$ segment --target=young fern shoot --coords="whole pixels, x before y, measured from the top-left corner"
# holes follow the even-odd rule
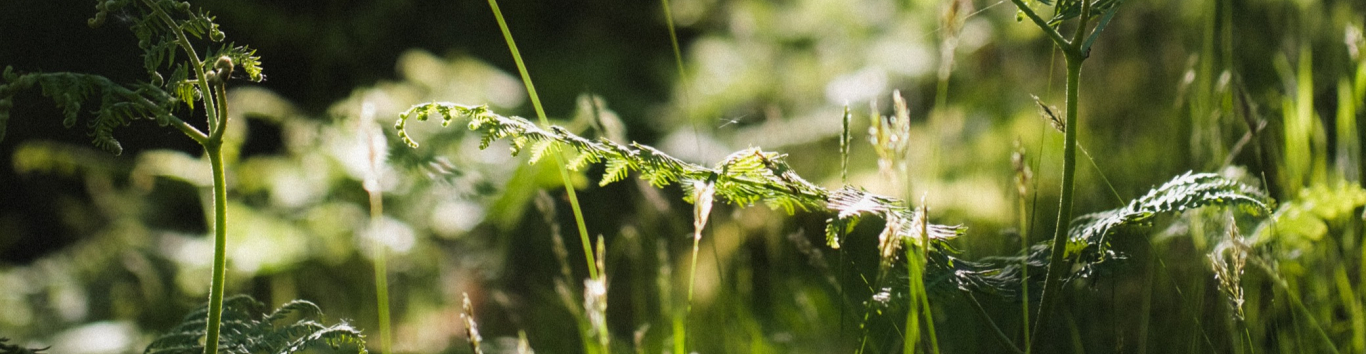
[[[133,14],[130,26],[143,53],[146,82],[116,83],[105,77],[93,74],[61,72],[51,73],[19,73],[11,67],[6,67],[0,85],[0,139],[3,139],[5,123],[9,120],[13,95],[39,85],[44,95],[54,100],[64,113],[63,124],[69,128],[75,125],[83,104],[97,99],[98,107],[87,124],[95,146],[117,155],[124,150],[112,131],[140,119],[152,120],[164,127],[173,127],[203,146],[211,166],[213,177],[215,250],[204,346],[204,353],[217,353],[224,287],[224,271],[226,260],[226,189],[222,149],[227,120],[226,82],[236,77],[258,82],[262,80],[260,60],[250,48],[229,44],[212,44],[224,42],[225,34],[206,11],[192,11],[188,2],[169,0],[96,0],[97,14],[87,22],[92,27],[102,26],[111,12]],[[205,130],[176,116],[182,108],[192,112],[197,101],[205,108]],[[200,56],[198,49],[204,49],[208,55]]]

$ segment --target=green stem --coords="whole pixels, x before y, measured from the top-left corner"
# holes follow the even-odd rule
[[[215,248],[214,253],[213,274],[210,292],[210,304],[204,353],[209,354],[217,353],[218,342],[224,292],[226,253],[226,190],[224,166],[222,155],[222,139],[211,139],[204,144],[205,151],[209,158],[213,175]]]
[[[565,167],[565,160],[562,152],[558,151],[553,154],[575,218],[577,228],[579,232],[591,279],[596,280],[600,277],[595,267],[596,263],[592,248],[592,243],[588,234],[581,209],[577,199],[575,189],[572,184],[570,175]],[[496,0],[487,0],[490,6],[511,52],[540,122],[542,126],[550,127],[549,123],[534,86],[514,40],[497,4]]]
[[[972,306],[979,318],[985,322],[993,331],[997,339],[1001,341],[1013,353],[1023,354],[1024,352],[1017,347],[1015,345],[1007,335],[998,327],[984,308],[970,291],[964,291],[968,301]]]
[[[1046,327],[1060,297],[1061,280],[1064,274],[1071,266],[1069,258],[1065,257],[1073,204],[1076,160],[1076,141],[1079,128],[1077,121],[1077,106],[1079,75],[1083,58],[1067,55],[1067,86],[1065,123],[1062,189],[1055,233],[1052,242],[1050,263],[1047,272],[1039,310],[1032,334],[1035,344],[1043,342],[1038,340],[1040,333]]]
[[[1038,314],[1033,330],[1033,346],[1045,341],[1037,340],[1047,324],[1059,301],[1063,274],[1071,268],[1070,258],[1065,257],[1073,205],[1077,142],[1077,137],[1080,127],[1078,123],[1078,109],[1079,82],[1082,65],[1088,54],[1083,52],[1080,47],[1085,37],[1087,25],[1090,19],[1091,1],[1082,0],[1082,8],[1077,24],[1077,28],[1071,41],[1064,40],[1058,32],[1040,18],[1020,0],[1011,0],[1032,20],[1054,40],[1064,53],[1067,65],[1066,106],[1064,130],[1064,160],[1060,202],[1055,232],[1052,242],[1050,262],[1046,276]]]
[[[922,290],[917,285],[917,279],[923,279],[923,272],[920,268],[920,262],[910,242],[907,242],[907,256],[909,284],[908,284],[910,296],[905,327],[905,338],[903,342],[903,353],[915,353],[917,345],[920,339],[919,322],[917,298],[924,295]],[[863,340],[866,342],[867,338],[866,328]],[[865,325],[868,316],[865,313]],[[863,349],[861,345],[860,352]]]
[[[228,119],[226,89],[226,78],[221,78],[217,84],[214,96],[217,103],[217,116],[220,118],[215,122],[217,125],[210,128],[210,139],[221,142],[225,133]],[[205,102],[210,102],[215,100],[204,99]],[[207,108],[212,109],[214,105],[208,105]]]
[[[1021,0],[1011,0],[1019,9],[1023,13],[1042,30],[1060,48],[1068,55],[1081,55],[1079,48],[1074,48],[1069,41],[1062,37],[1060,33],[1043,19]],[[1086,22],[1084,17],[1080,26],[1084,27]]]
[[[1026,354],[1032,345],[1030,333],[1029,306],[1030,306],[1028,261],[1029,247],[1029,225],[1026,206],[1025,196],[1021,195],[1018,202],[1019,206],[1021,249],[1021,254],[1025,255],[1021,260],[1021,284],[1022,288],[1021,292],[1022,296],[1021,307],[1023,319],[1023,330],[1025,349]]]
[[[929,297],[924,282],[924,272],[928,265],[928,249],[931,244],[928,230],[929,222],[921,222],[922,245],[920,258],[914,261],[921,265],[915,270],[921,274],[914,279],[919,295],[920,302],[923,308],[926,325],[933,353],[938,354],[940,353],[931,306],[928,299]],[[925,205],[922,198],[922,216],[927,218],[928,209]]]
[[[376,238],[375,243],[375,257],[374,261],[375,283],[377,293],[378,311],[382,353],[392,353],[391,344],[390,320],[387,275],[387,245]],[[370,207],[370,221],[372,232],[376,231],[377,227],[382,220],[383,211],[382,194],[377,188],[369,191]]]

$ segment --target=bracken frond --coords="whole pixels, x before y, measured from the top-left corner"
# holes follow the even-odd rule
[[[652,147],[636,143],[625,145],[605,139],[592,140],[581,137],[559,127],[542,128],[523,118],[502,116],[489,111],[486,106],[473,106],[442,102],[415,105],[401,114],[395,125],[400,137],[411,146],[417,146],[405,130],[409,119],[425,120],[432,113],[442,113],[444,125],[456,118],[469,118],[468,128],[481,135],[481,147],[486,147],[494,140],[508,140],[515,154],[526,145],[546,141],[555,141],[568,153],[578,154],[568,167],[581,168],[590,163],[601,162],[607,167],[601,181],[603,185],[622,180],[633,170],[654,186],[680,185],[691,197],[693,185],[714,185],[716,198],[735,205],[749,206],[759,203],[789,212],[826,210],[839,215],[831,224],[851,225],[858,217],[871,215],[890,220],[915,220],[912,210],[899,200],[852,188],[830,191],[807,181],[795,173],[785,160],[786,155],[753,147],[733,153],[710,168],[684,161]],[[962,226],[932,225],[929,229],[935,231],[931,238],[937,244],[961,234]],[[838,247],[838,241],[832,238],[831,247]]]
[[[360,331],[343,322],[329,326],[321,324],[323,313],[317,305],[304,300],[294,300],[267,314],[257,314],[256,310],[264,306],[248,296],[238,295],[224,299],[219,351],[223,353],[278,353],[283,354],[303,352],[310,348],[324,346],[334,349],[355,347],[358,353],[366,353],[364,338]],[[205,334],[205,317],[209,308],[205,305],[187,314],[182,322],[152,342],[145,350],[144,354],[196,354],[205,351],[201,341]],[[280,323],[284,318],[297,314],[298,319],[292,322]]]

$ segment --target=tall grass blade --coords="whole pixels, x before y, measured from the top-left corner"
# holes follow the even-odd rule
[[[556,163],[572,209],[580,236],[591,279],[598,279],[598,273],[595,264],[591,242],[571,178],[565,166],[565,160],[562,153],[557,152],[552,154],[555,158]],[[489,0],[488,2],[493,12],[513,57],[538,117],[542,126],[551,126],[545,113],[538,95],[510,31],[498,6],[496,0]]]

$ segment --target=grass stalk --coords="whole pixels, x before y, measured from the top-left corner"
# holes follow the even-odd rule
[[[1319,338],[1328,349],[1327,351],[1335,354],[1340,353],[1335,344],[1321,324],[1317,320],[1313,312],[1308,308],[1304,304],[1287,282],[1271,265],[1259,258],[1252,257],[1249,263],[1254,264],[1268,276],[1272,283],[1286,293],[1289,298],[1291,303],[1312,326]]]
[[[382,158],[380,154],[383,147],[383,135],[373,128],[374,106],[368,102],[363,105],[359,123],[360,129],[368,138],[367,145],[369,156],[370,167],[364,183],[364,188],[367,192],[369,200],[370,218],[370,230],[374,243],[374,257],[373,262],[376,292],[377,312],[380,330],[381,354],[392,353],[392,343],[387,275],[387,257],[388,245],[380,235],[383,221],[383,196],[379,181],[381,174]]]
[[[579,232],[591,279],[598,280],[599,276],[596,267],[596,263],[591,242],[569,173],[565,166],[565,160],[562,152],[558,151],[551,154],[555,159],[555,163],[560,174],[576,223],[577,228]],[[510,50],[532,103],[542,126],[549,127],[550,125],[527,69],[503,16],[495,0],[488,1]]]
[[[922,197],[921,217],[927,219],[920,222],[921,229],[920,234],[923,238],[920,250],[920,258],[916,261],[922,265],[916,269],[923,273],[913,278],[919,293],[919,297],[924,313],[927,332],[930,340],[932,351],[936,354],[940,353],[932,311],[928,298],[928,294],[924,282],[924,278],[923,274],[928,256],[928,250],[931,241],[929,237],[928,208]]]
[[[916,281],[923,278],[923,272],[920,267],[921,263],[917,253],[908,241],[906,249],[907,257],[909,285],[909,296],[910,306],[908,308],[905,329],[905,339],[903,342],[903,353],[914,353],[920,339],[919,318],[919,314],[917,300],[924,295],[923,290],[918,285],[922,282]],[[865,333],[865,341],[867,340],[866,331]]]

